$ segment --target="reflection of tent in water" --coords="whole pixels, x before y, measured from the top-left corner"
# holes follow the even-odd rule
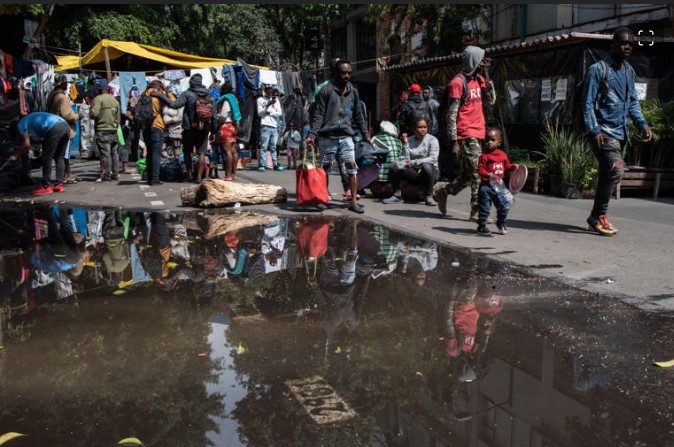
[[[106,63],[112,65],[110,70],[119,71],[150,71],[155,70],[159,71],[169,68],[199,68],[220,67],[226,64],[233,65],[236,61],[224,59],[196,56],[157,47],[131,42],[103,39],[81,58],[81,62],[79,56],[57,56],[58,65],[54,71],[61,71],[72,70],[84,67],[101,71],[106,69]]]

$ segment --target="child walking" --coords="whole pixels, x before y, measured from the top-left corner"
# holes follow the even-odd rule
[[[287,147],[288,169],[296,169],[300,146],[302,140],[302,136],[300,134],[296,129],[295,123],[291,122],[289,125],[289,130],[285,132],[284,139],[286,142]]]
[[[485,145],[485,152],[479,157],[478,166],[478,173],[481,179],[481,182],[478,194],[478,209],[479,215],[477,233],[488,236],[492,234],[486,225],[491,209],[492,202],[497,210],[497,220],[496,224],[498,233],[504,235],[508,232],[506,222],[509,209],[500,199],[497,192],[491,184],[492,178],[496,178],[502,180],[505,172],[513,170],[517,168],[518,164],[511,164],[506,154],[501,150],[502,140],[502,133],[500,129],[496,128],[490,128],[486,134]]]

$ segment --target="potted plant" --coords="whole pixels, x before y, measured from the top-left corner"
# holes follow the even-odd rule
[[[674,144],[674,100],[663,103],[657,100],[647,100],[641,102],[641,110],[651,130],[653,137],[651,142],[643,143],[640,131],[630,122],[629,141],[626,157],[626,163],[631,166],[645,166],[653,168],[674,168],[674,152],[671,148]]]
[[[549,191],[551,195],[559,195],[569,198],[579,198],[585,187],[589,186],[590,179],[585,180],[586,173],[597,167],[597,161],[588,144],[584,139],[582,135],[569,128],[560,125],[558,121],[553,122],[547,121],[545,125],[545,132],[543,136],[544,152],[539,152],[550,173],[550,186]]]

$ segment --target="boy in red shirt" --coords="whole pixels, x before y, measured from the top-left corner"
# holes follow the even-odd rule
[[[502,180],[505,172],[514,170],[518,166],[515,164],[511,164],[506,154],[501,150],[502,138],[502,133],[500,129],[496,128],[490,128],[487,133],[485,143],[485,152],[479,157],[478,166],[478,171],[481,181],[478,196],[478,209],[479,213],[477,233],[484,235],[492,235],[486,225],[492,201],[497,210],[497,233],[505,235],[507,231],[506,221],[509,209],[499,198],[498,194],[491,184],[492,176]]]

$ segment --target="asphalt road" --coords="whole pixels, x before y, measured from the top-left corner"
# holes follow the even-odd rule
[[[464,190],[457,196],[448,198],[448,215],[442,216],[436,208],[417,203],[386,205],[371,197],[360,199],[366,210],[364,215],[357,215],[347,210],[347,204],[335,199],[323,213],[329,215],[344,215],[378,222],[411,235],[428,238],[455,247],[461,247],[520,266],[537,274],[556,279],[588,291],[612,297],[646,310],[661,313],[674,313],[674,281],[671,268],[674,263],[674,198],[662,198],[656,201],[647,198],[635,197],[610,201],[609,216],[620,232],[615,237],[603,237],[587,231],[586,219],[592,206],[591,200],[572,200],[526,193],[518,194],[508,220],[509,234],[484,237],[475,233],[476,225],[469,221],[469,190]],[[186,183],[170,183],[149,187],[136,175],[121,175],[119,182],[94,182],[98,175],[98,161],[73,160],[74,172],[82,181],[74,185],[67,185],[66,192],[44,196],[31,196],[29,186],[0,197],[3,202],[30,201],[58,201],[66,204],[93,207],[113,206],[132,209],[190,211],[196,209],[181,206],[180,190]],[[298,214],[294,209],[295,172],[258,172],[252,169],[239,171],[239,181],[267,183],[282,186],[288,190],[288,203],[253,206],[261,211],[283,214]],[[341,198],[341,184],[335,175],[331,175],[330,189],[334,198]],[[33,177],[40,178],[40,170],[34,170]]]

